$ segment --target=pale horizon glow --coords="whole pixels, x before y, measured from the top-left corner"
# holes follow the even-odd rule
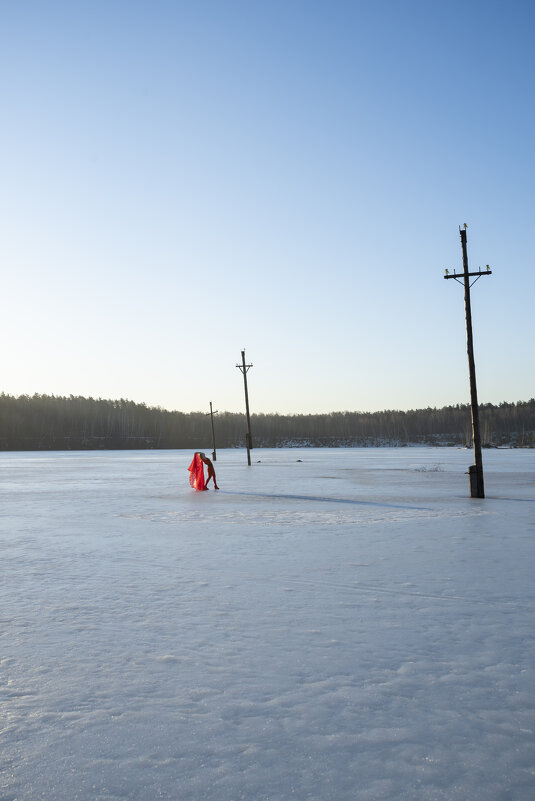
[[[236,366],[246,348],[251,412],[290,414],[436,407],[469,402],[463,288],[443,278],[444,268],[462,270],[459,226],[467,222],[470,270],[490,264],[493,275],[478,281],[471,292],[479,403],[526,401],[533,397],[533,222],[534,110],[531,101],[535,57],[531,40],[535,14],[534,5],[472,2],[441,7],[421,2],[222,2],[176,3],[169,0],[80,4],[29,1],[5,6],[0,31],[4,122],[0,132],[2,176],[0,250],[4,287],[1,326],[0,392],[130,400],[179,411],[243,411],[243,378]]]

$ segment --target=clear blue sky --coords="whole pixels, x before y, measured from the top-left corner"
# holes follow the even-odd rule
[[[0,2],[0,73],[2,86],[0,242],[2,273],[0,391],[129,399],[179,410],[243,410],[243,380],[235,366],[246,347],[252,412],[302,413],[341,410],[404,409],[469,402],[463,287],[442,277],[445,268],[462,270],[459,225],[467,222],[470,268],[491,264],[494,273],[473,287],[472,302],[479,398],[483,402],[526,400],[535,395],[533,374],[534,242],[535,3],[529,2],[360,2],[279,0],[36,2]]]

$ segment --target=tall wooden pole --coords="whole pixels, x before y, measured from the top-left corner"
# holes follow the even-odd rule
[[[242,360],[242,365],[237,364],[236,366],[240,369],[243,374],[244,380],[244,386],[246,409],[246,414],[247,428],[246,437],[247,457],[248,465],[251,466],[251,460],[250,451],[252,448],[252,441],[250,419],[249,405],[247,381],[247,373],[249,368],[253,366],[252,364],[246,365],[245,360],[245,350],[241,350]]]
[[[473,343],[470,289],[470,277],[468,266],[466,229],[462,228],[460,233],[463,261],[463,272],[466,326],[467,336],[467,350],[469,369],[471,404],[472,432],[475,465],[470,466],[476,470],[469,468],[470,482],[470,497],[484,498],[484,482],[479,415]]]
[[[213,461],[216,461],[216,444],[215,442],[214,423],[213,417],[214,413],[212,407],[212,403],[210,400],[210,409],[211,425],[212,435],[213,447],[213,451],[212,455]]]
[[[471,404],[472,434],[475,464],[469,466],[470,498],[485,498],[479,415],[473,343],[470,289],[471,287],[470,278],[474,277],[473,283],[483,275],[489,275],[491,272],[488,265],[485,271],[469,272],[468,266],[466,224],[464,227],[459,229],[462,249],[463,267],[463,274],[450,274],[447,269],[444,278],[449,279],[453,278],[464,285],[465,309],[467,340],[467,349],[469,369]]]

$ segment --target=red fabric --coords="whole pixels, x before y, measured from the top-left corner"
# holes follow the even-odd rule
[[[205,490],[205,483],[203,463],[198,453],[195,453],[192,461],[188,469],[190,473],[189,479],[191,487],[198,491]]]

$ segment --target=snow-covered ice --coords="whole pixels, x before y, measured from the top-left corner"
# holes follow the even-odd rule
[[[504,449],[484,452],[486,500],[469,499],[467,471],[472,452],[447,448],[254,450],[249,468],[244,451],[220,450],[215,465],[221,492],[193,493],[187,480],[191,452],[0,453],[2,586],[0,657],[1,757],[0,801],[241,801],[531,801],[535,796],[535,650],[534,646],[535,452]]]

